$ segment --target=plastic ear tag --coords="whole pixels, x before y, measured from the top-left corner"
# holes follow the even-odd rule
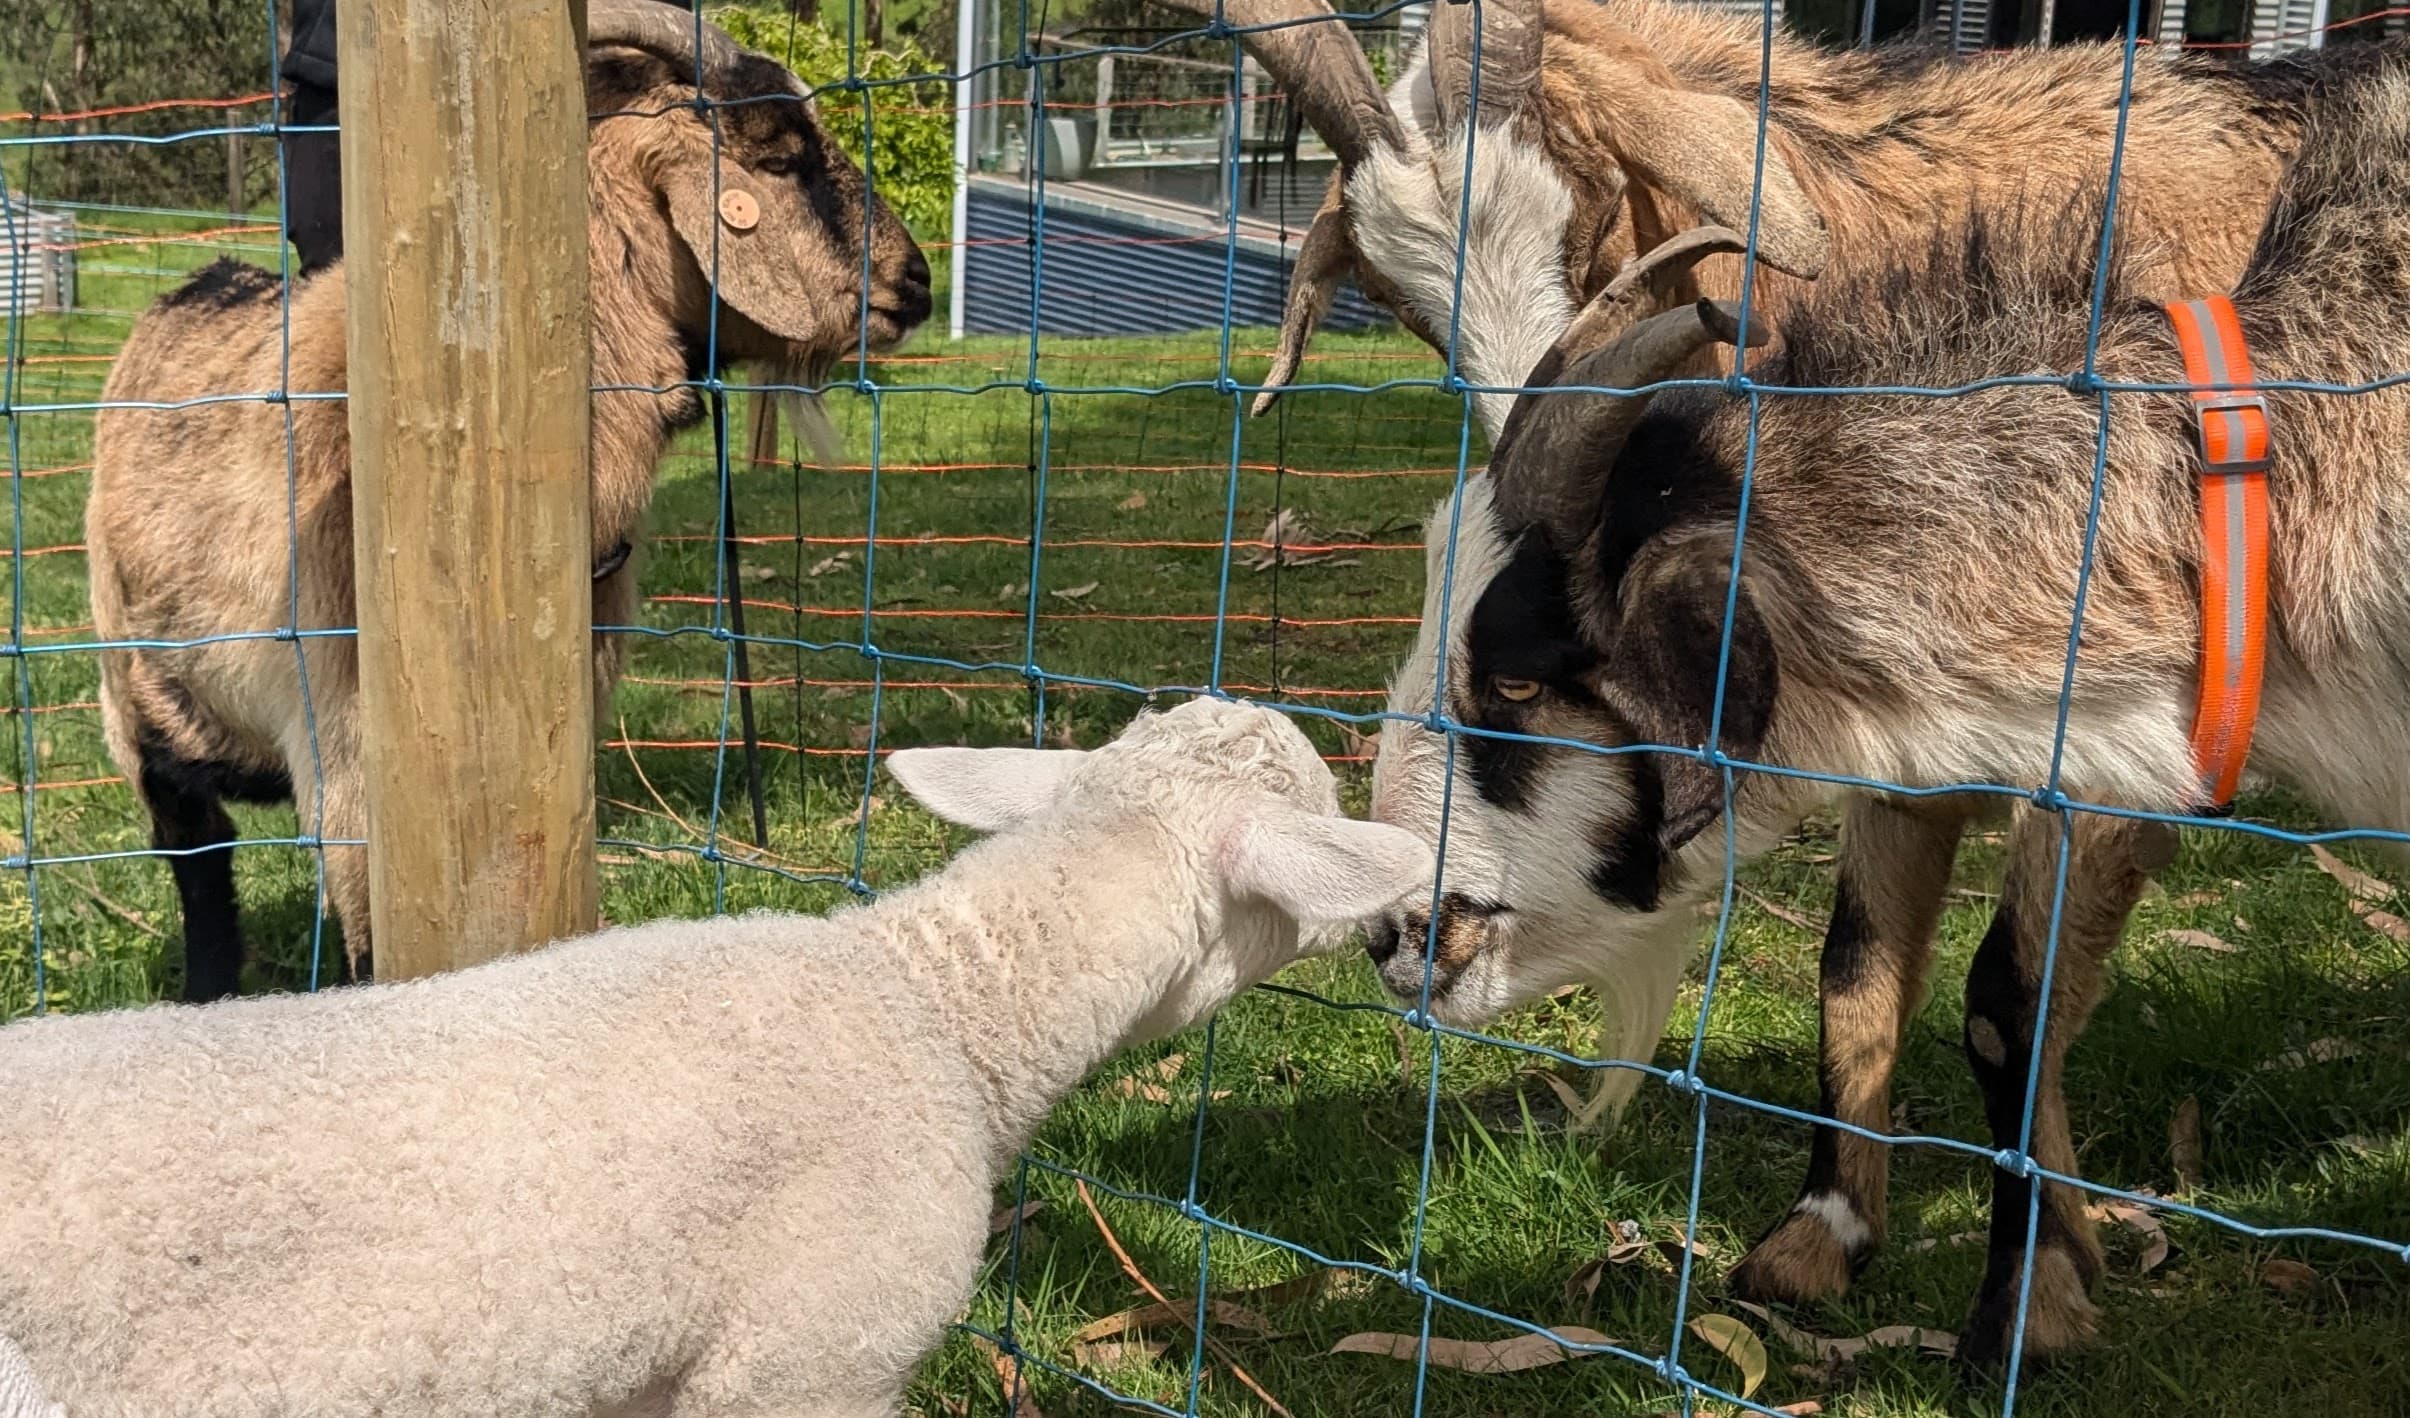
[[[758,222],[760,214],[757,199],[744,190],[731,188],[723,191],[719,199],[719,212],[724,223],[733,230],[741,232],[753,229]]]

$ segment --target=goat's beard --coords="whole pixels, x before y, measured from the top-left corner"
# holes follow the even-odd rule
[[[802,443],[816,466],[827,468],[838,466],[843,459],[843,441],[828,414],[821,391],[836,358],[829,355],[797,352],[770,362],[767,383],[775,387],[774,402]]]

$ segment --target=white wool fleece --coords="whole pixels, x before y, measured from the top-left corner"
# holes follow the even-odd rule
[[[1119,742],[1090,754],[1035,755],[1050,768],[1006,785],[1024,797],[1014,826],[966,851],[941,874],[824,919],[760,914],[622,928],[429,981],[89,1016],[51,1017],[0,1028],[0,1329],[70,1418],[269,1415],[687,1415],[894,1413],[915,1365],[967,1301],[985,1244],[993,1187],[1048,1108],[1124,1044],[1198,1019],[1301,952],[1297,914],[1268,902],[1369,910],[1368,897],[1396,898],[1432,868],[1420,844],[1399,830],[1337,818],[1329,773],[1300,733],[1269,711],[1207,701],[1144,717]],[[1330,866],[1281,842],[1337,841],[1363,866],[1316,896]],[[998,792],[981,758],[961,791]]]

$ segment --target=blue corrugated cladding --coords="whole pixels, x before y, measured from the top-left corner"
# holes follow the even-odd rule
[[[1038,330],[1046,335],[1172,334],[1221,326],[1228,244],[1222,235],[1202,230],[1196,240],[1168,239],[1161,228],[1049,205],[1046,215],[1042,289],[1035,302]],[[1030,197],[1026,191],[974,184],[969,196],[965,325],[971,333],[1028,333],[1033,305]],[[1284,259],[1242,243],[1230,279],[1232,324],[1270,326],[1280,323],[1294,241]],[[1359,330],[1388,319],[1349,283],[1335,301],[1324,327]]]

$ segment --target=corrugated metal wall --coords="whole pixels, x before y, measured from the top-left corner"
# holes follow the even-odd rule
[[[0,213],[0,311],[20,315],[41,311],[73,309],[75,302],[76,255],[74,219],[64,214],[44,213],[11,199]]]
[[[1226,245],[1221,233],[1201,224],[1182,236],[1156,223],[1115,219],[1083,201],[1077,211],[1050,203],[1046,216],[1042,291],[1033,302],[1029,193],[1017,186],[974,181],[968,202],[965,309],[966,330],[981,333],[1028,333],[1033,310],[1041,333],[1059,335],[1155,334],[1218,328],[1223,321]],[[1242,242],[1230,282],[1233,325],[1278,325],[1300,225],[1284,256],[1255,242]],[[1334,303],[1326,328],[1362,329],[1386,318],[1349,284]]]

